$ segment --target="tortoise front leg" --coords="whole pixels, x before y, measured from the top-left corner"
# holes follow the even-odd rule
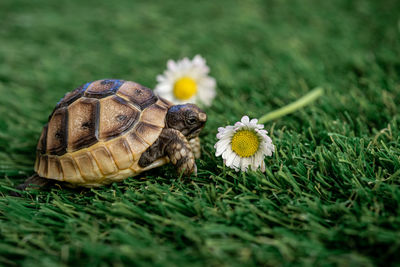
[[[164,129],[160,135],[160,139],[161,143],[164,143],[165,147],[164,149],[165,153],[169,158],[172,163],[176,166],[179,173],[183,173],[185,176],[189,176],[193,173],[197,174],[197,169],[194,156],[191,147],[189,143],[183,134],[177,130],[173,129]]]
[[[193,138],[189,140],[189,143],[196,159],[199,159],[201,155],[201,153],[200,138],[198,137],[194,138]]]

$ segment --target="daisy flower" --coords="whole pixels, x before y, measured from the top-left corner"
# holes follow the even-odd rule
[[[258,123],[257,119],[250,120],[248,116],[243,116],[240,122],[235,123],[235,125],[218,128],[217,138],[220,140],[215,144],[216,156],[222,156],[225,165],[238,171],[238,170],[247,171],[249,167],[253,170],[260,168],[263,173],[265,170],[264,156],[271,156],[275,149],[271,139],[267,134],[267,131],[263,129],[264,125]]]
[[[177,104],[187,103],[188,102],[201,104],[209,107],[216,94],[216,80],[208,75],[209,69],[204,58],[199,55],[197,55],[191,60],[187,58],[177,61],[169,60],[167,63],[167,68],[162,75],[157,75],[157,84],[154,90],[157,94]]]

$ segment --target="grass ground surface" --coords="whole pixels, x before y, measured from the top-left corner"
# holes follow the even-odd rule
[[[81,265],[99,266],[128,264],[166,266],[184,265],[199,266],[271,265],[276,266],[338,265],[347,266],[393,265],[400,262],[400,115],[400,40],[399,1],[334,0],[330,1],[305,0],[259,1],[97,1],[1,0],[0,8],[0,265],[46,266]],[[103,78],[117,78],[135,81],[152,88],[156,85],[155,76],[164,70],[166,60],[201,54],[206,58],[218,83],[218,95],[212,107],[208,108],[209,121],[202,135],[204,153],[198,163],[198,176],[187,180],[178,178],[172,167],[167,166],[110,186],[94,189],[31,191],[21,198],[9,197],[8,191],[33,173],[36,143],[43,125],[57,101],[68,91],[86,82]],[[325,95],[313,105],[294,114],[266,124],[277,149],[273,157],[267,159],[267,173],[236,173],[224,167],[221,159],[214,157],[217,127],[233,123],[243,116],[258,117],[295,100],[317,86],[325,87]]]

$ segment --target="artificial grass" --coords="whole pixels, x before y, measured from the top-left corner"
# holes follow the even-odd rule
[[[208,265],[212,266],[259,265],[285,266],[318,265],[362,266],[399,264],[400,236],[400,140],[399,136],[400,66],[399,16],[400,2],[394,0],[376,1],[354,0],[314,1],[310,0],[276,1],[89,1],[27,1],[1,0],[0,5],[0,251],[0,265],[44,266],[83,265],[97,266],[133,264],[140,266]],[[55,104],[66,92],[88,81],[106,78],[133,80],[149,87],[155,87],[155,76],[163,71],[167,60],[198,54],[205,57],[218,84],[218,97],[207,111],[209,120],[202,134],[203,154],[198,163],[198,176],[180,180],[170,165],[110,186],[94,189],[31,191],[21,198],[9,197],[9,191],[33,172],[36,143],[42,127]],[[313,105],[296,113],[266,124],[277,150],[273,157],[266,160],[267,172],[237,173],[224,167],[221,158],[214,157],[217,127],[234,123],[245,114],[255,118],[295,100],[315,87],[323,87],[326,94]]]

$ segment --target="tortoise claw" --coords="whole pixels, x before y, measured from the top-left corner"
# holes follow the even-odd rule
[[[194,167],[193,175],[194,174],[197,178],[197,166],[195,162]]]

